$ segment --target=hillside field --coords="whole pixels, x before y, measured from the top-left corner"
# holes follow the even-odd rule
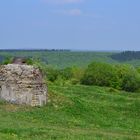
[[[81,85],[73,86],[67,86],[59,87],[61,86],[49,85],[49,97],[48,104],[45,106],[40,108],[38,107],[30,108],[32,107],[14,105],[6,103],[2,101],[0,103],[0,140],[139,140],[140,138],[140,118],[139,120],[140,112],[140,93],[129,93],[122,91],[118,91],[111,88],[92,86],[79,86]]]

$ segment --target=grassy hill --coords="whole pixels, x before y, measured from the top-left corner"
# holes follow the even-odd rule
[[[104,88],[93,86],[67,86],[61,87],[52,85],[54,86],[49,86],[49,96],[48,105],[40,108],[38,107],[30,108],[32,107],[14,105],[2,102],[0,102],[0,140],[139,140],[140,138],[140,118],[139,120],[140,112],[140,93],[130,93],[117,91],[109,88]]]

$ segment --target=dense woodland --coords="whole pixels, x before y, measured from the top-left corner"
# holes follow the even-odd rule
[[[140,61],[140,51],[125,51],[121,53],[118,53],[111,55],[111,58],[116,60],[119,61],[123,62],[124,61],[128,61],[136,59],[139,59]]]
[[[54,67],[61,68],[69,67],[74,65],[77,66],[81,67],[85,67],[90,63],[94,61],[100,62],[115,63],[116,63],[113,59],[109,57],[112,53],[110,52],[91,52],[73,51],[66,51],[68,50],[63,51],[59,50],[55,51],[41,50],[12,50],[6,51],[2,50],[4,51],[0,51],[0,56],[5,58],[7,59],[9,57],[28,57],[36,59],[38,59],[43,62]]]
[[[56,50],[52,49],[54,50],[0,50],[0,61],[1,63],[4,58],[6,59],[9,57],[22,57],[26,57],[38,59],[44,63],[45,63],[54,67],[59,68],[64,68],[74,66],[83,67],[87,67],[89,63],[96,62],[102,62],[112,64],[130,64],[136,67],[139,67],[140,65],[140,59],[136,59],[134,58],[138,55],[131,55],[135,53],[139,54],[139,52],[125,52],[122,53],[118,52],[100,52],[90,51],[92,52],[86,51],[79,51],[61,50]],[[125,58],[123,61],[117,60],[120,58],[120,55]],[[126,57],[126,55],[128,53],[128,54],[130,53],[131,54]],[[114,58],[118,56],[118,59],[116,59]],[[127,57],[127,62],[126,60]],[[130,55],[130,59],[129,57]]]

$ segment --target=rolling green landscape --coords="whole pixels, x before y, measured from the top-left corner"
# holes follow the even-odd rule
[[[132,59],[128,60],[127,57],[129,54],[121,61],[116,58],[120,58],[120,55],[123,56],[120,52],[84,52],[62,51],[24,51],[26,50],[18,51],[13,50],[11,51],[1,51],[0,56],[1,64],[6,64],[11,63],[11,59],[14,57],[26,57],[28,64],[39,67],[44,75],[44,80],[48,87],[48,98],[47,105],[42,107],[33,107],[22,105],[11,104],[1,100],[0,103],[0,140],[139,140],[140,138],[140,59]]]
[[[140,0],[1,0],[0,3],[0,140],[140,140]]]
[[[139,140],[140,138],[140,118],[139,120],[140,112],[140,98],[139,93],[129,93],[121,91],[113,91],[109,88],[106,88],[94,86],[65,86],[61,87],[52,85],[54,86],[49,86],[49,91],[48,104],[43,107],[32,107],[14,105],[2,102],[0,102],[0,121],[1,119],[0,128],[0,139],[3,140]]]

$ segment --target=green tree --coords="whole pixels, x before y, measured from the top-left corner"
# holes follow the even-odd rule
[[[118,78],[119,76],[119,80],[121,87],[121,89],[128,91],[135,91],[139,89],[140,87],[140,73],[138,73],[138,72],[133,66],[127,65],[117,65],[116,67]]]
[[[81,82],[82,84],[91,85],[107,86],[108,86],[116,88],[120,87],[119,86],[119,80],[116,72],[115,67],[109,64],[94,62],[90,64],[86,70],[84,75],[82,79],[81,78]]]

